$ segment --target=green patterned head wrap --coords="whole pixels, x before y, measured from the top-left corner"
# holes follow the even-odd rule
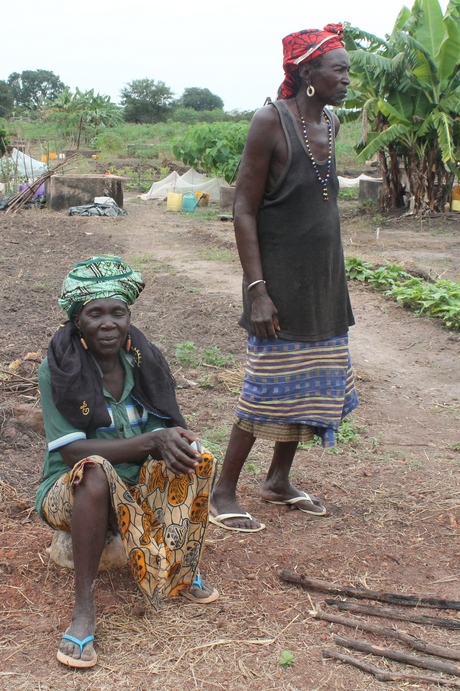
[[[112,298],[123,301],[129,306],[133,304],[145,286],[140,273],[130,268],[121,258],[112,256],[101,256],[76,264],[64,280],[60,297],[58,303],[66,312],[69,319],[91,300],[105,298]]]

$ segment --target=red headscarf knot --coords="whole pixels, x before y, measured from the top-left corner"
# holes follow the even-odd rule
[[[344,29],[342,24],[338,23],[340,24],[329,24],[324,27],[324,31],[337,34],[340,38],[341,36],[342,38]]]
[[[327,24],[322,31],[314,29],[304,30],[290,34],[283,39],[283,66],[285,74],[285,78],[279,90],[278,95],[278,99],[285,99],[290,98],[295,95],[297,88],[294,74],[299,68],[300,62],[311,61],[329,51],[344,47],[344,43],[342,39],[343,33],[343,28],[342,24]]]

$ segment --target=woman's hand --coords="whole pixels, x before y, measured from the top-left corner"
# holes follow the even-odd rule
[[[251,300],[251,327],[254,334],[260,338],[276,338],[279,330],[278,313],[274,303],[266,292],[258,295],[250,296]]]
[[[194,473],[195,469],[198,465],[202,455],[189,445],[198,438],[191,432],[180,427],[173,427],[160,430],[149,433],[152,443],[152,449],[150,454],[153,458],[164,461],[168,470],[179,476]]]

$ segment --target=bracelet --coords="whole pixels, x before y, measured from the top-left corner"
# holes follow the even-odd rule
[[[260,283],[262,283],[266,284],[266,281],[263,279],[258,279],[247,286],[247,288],[248,292],[251,288]]]

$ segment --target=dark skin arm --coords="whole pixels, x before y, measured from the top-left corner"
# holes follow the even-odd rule
[[[150,456],[154,459],[164,460],[168,469],[177,475],[192,474],[199,463],[201,456],[189,444],[198,438],[191,431],[178,427],[174,427],[146,433],[125,439],[86,439],[73,442],[59,449],[61,455],[64,461],[69,467],[73,467],[79,460],[91,455],[99,455],[105,458],[114,466],[123,463],[141,461]]]
[[[248,284],[263,278],[257,231],[257,216],[266,188],[270,189],[276,181],[286,162],[287,150],[277,111],[271,105],[258,110],[251,125],[242,159],[235,193],[234,216],[235,235],[242,268]],[[251,302],[251,327],[256,336],[263,338],[268,337],[276,337],[279,325],[276,307],[271,299],[265,283],[259,283],[248,292]]]
[[[340,127],[340,122],[336,114],[332,112],[331,114],[332,116],[332,124],[334,129],[334,133],[335,137],[337,137]]]
[[[241,264],[248,284],[264,278],[262,269],[257,232],[257,216],[265,191],[273,188],[287,163],[288,153],[287,146],[277,111],[272,106],[267,106],[257,111],[251,125],[242,159],[235,193],[234,216],[235,235]],[[280,329],[277,310],[264,283],[258,283],[248,292],[251,303],[251,329],[259,338],[275,337]],[[323,105],[321,102],[317,108],[318,132],[311,141],[315,155],[320,159],[327,155],[327,135],[321,114]],[[332,114],[334,131],[337,136],[340,124],[336,115]],[[292,100],[287,103],[295,116],[297,111]]]

